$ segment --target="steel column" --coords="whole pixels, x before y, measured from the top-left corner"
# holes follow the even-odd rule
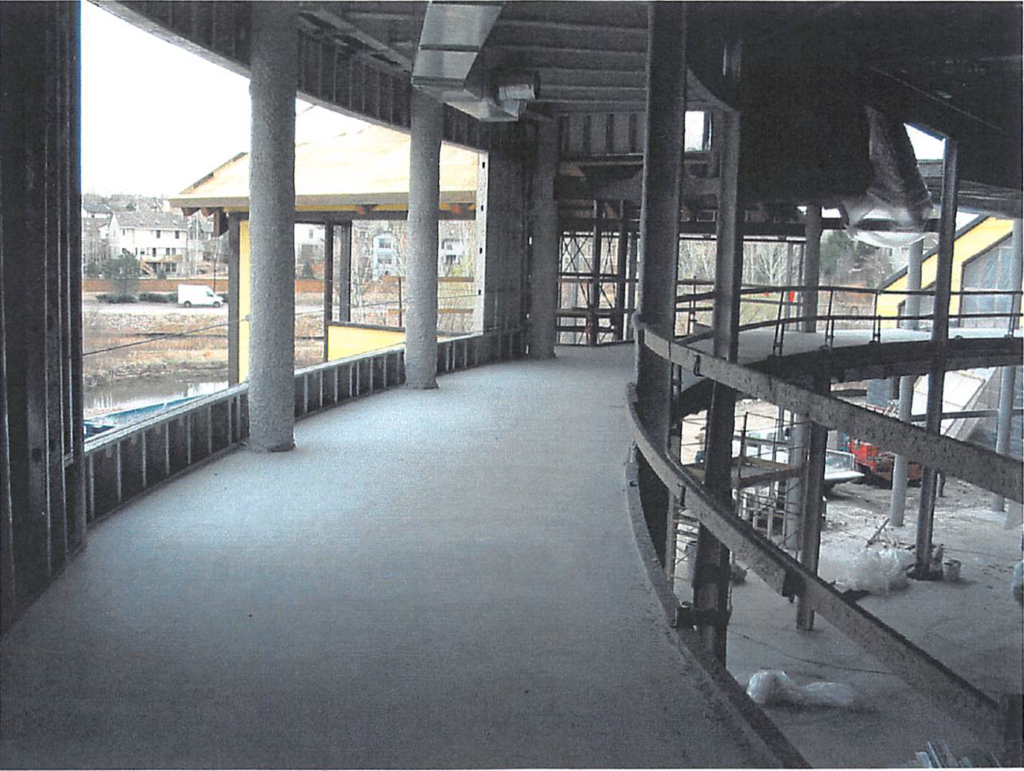
[[[743,225],[744,209],[740,178],[742,116],[737,112],[723,111],[719,117],[722,146],[721,189],[719,204],[713,318],[713,352],[731,363],[737,360],[743,261]],[[723,665],[726,660],[730,566],[729,551],[708,528],[701,526],[698,530],[694,584],[694,603],[699,612],[708,614],[708,621],[698,629],[703,643]],[[715,383],[707,421],[704,483],[711,495],[730,509],[734,508],[731,477],[736,391],[721,383]]]
[[[84,445],[84,390],[81,237],[81,76],[80,53],[81,3],[67,3],[67,33],[68,59],[66,67],[67,83],[67,145],[63,154],[69,169],[67,200],[68,208],[68,229],[67,260],[69,267],[69,290],[70,303],[68,320],[70,340],[71,392],[71,422],[73,463],[70,486],[73,497],[74,545],[78,549],[87,541],[87,500]]]
[[[818,570],[823,514],[822,507],[828,431],[828,427],[812,422],[809,429],[808,454],[802,481],[804,494],[802,500],[800,538],[800,563],[810,571],[816,575]],[[808,631],[814,628],[814,611],[803,595],[798,598],[797,613],[797,627]],[[816,392],[827,397],[830,393],[830,380],[826,377],[816,379],[815,388]]]
[[[620,224],[617,243],[616,270],[616,287],[614,307],[613,325],[616,340],[621,341],[625,339],[625,320],[626,294],[628,285],[626,280],[629,240],[628,215],[628,204],[627,200],[620,200],[619,205]]]
[[[439,169],[440,148],[443,131],[443,105],[413,88],[410,102],[411,118],[410,180],[408,219],[410,238],[410,257],[407,264],[407,311],[405,315],[406,337],[406,386],[415,389],[432,389],[437,387],[437,340],[438,292],[437,269],[438,247]]]
[[[294,187],[295,105],[297,77],[296,6],[290,3],[256,3],[252,5],[251,45],[252,147],[250,163],[251,321],[249,388],[250,446],[257,451],[284,451],[294,448]]]
[[[783,532],[783,548],[792,549],[799,549],[801,526],[801,513],[803,509],[807,456],[807,434],[806,427],[810,419],[805,415],[790,412],[790,436],[787,445],[787,464],[800,466],[804,469],[799,475],[787,478]]]
[[[351,268],[352,246],[352,222],[336,225],[336,239],[338,243],[338,257],[337,274],[335,280],[335,285],[339,308],[338,313],[338,321],[345,322],[351,322]]]
[[[8,379],[6,364],[6,329],[10,326],[6,319],[4,296],[4,266],[5,262],[4,235],[4,211],[2,197],[4,185],[0,184],[0,629],[6,629],[16,615],[17,603],[15,562],[13,542],[13,515],[10,485],[12,467],[10,462],[7,401]],[[0,179],[3,179],[4,158],[0,154]]]
[[[931,341],[934,347],[931,369],[929,375],[925,430],[930,433],[941,434],[941,419],[943,403],[943,390],[948,339],[949,311],[957,210],[959,142],[947,137],[945,143],[940,221]],[[932,557],[934,511],[936,492],[937,472],[934,467],[925,467],[923,474],[916,537],[914,577],[925,579],[933,576],[930,568]]]
[[[333,318],[334,292],[334,246],[335,226],[329,223],[324,226],[324,262],[323,285],[323,361],[329,361],[329,328]]]
[[[1012,412],[1014,397],[1016,374],[1016,366],[1007,366],[1002,369],[998,407],[996,452],[1002,455],[1010,455],[1010,441],[1012,430]],[[1013,258],[1009,286],[1012,291],[1019,292],[1022,286],[1022,263],[1024,259],[1022,252],[1022,219],[1015,219],[1013,225]],[[1021,295],[1014,294],[1011,300],[1009,331],[1010,335],[1017,328],[1021,305]],[[991,501],[992,510],[1000,512],[1004,510],[1005,498],[999,495],[993,495]]]
[[[890,506],[890,524],[895,527],[904,527],[906,496],[909,467],[909,458],[904,454],[898,454],[894,460],[892,492]],[[911,245],[908,252],[907,286],[908,292],[918,292],[921,288],[921,276],[923,252],[923,239]],[[899,389],[898,418],[901,422],[911,422],[914,386],[917,377],[904,375],[900,378]],[[920,314],[921,296],[917,294],[908,294],[904,306],[906,316],[916,318],[908,318],[904,323],[907,329],[917,329],[919,325],[917,318]]]
[[[626,323],[625,336],[627,340],[634,340],[632,320],[636,308],[637,292],[637,279],[639,232],[635,231],[630,234],[628,250],[627,273],[627,290],[626,317],[630,321]]]
[[[557,317],[559,284],[560,240],[557,203],[554,196],[554,184],[558,160],[558,123],[552,121],[540,124],[537,133],[537,151],[532,192],[532,261],[530,281],[530,334],[529,355],[535,359],[553,358],[557,336]]]
[[[644,253],[640,268],[639,313],[648,326],[667,337],[673,337],[678,256],[680,195],[686,98],[686,6],[675,3],[649,3],[648,8],[647,104],[648,119],[645,130],[640,227]],[[664,450],[669,441],[671,398],[671,365],[643,346],[641,341],[637,348],[637,372],[636,383],[639,412],[645,428]],[[669,492],[645,458],[638,457],[639,491],[645,518],[655,551],[663,567],[667,565],[668,539],[674,536],[670,526],[674,513],[670,509]]]
[[[592,250],[588,323],[589,327],[588,345],[597,346],[599,339],[600,317],[599,315],[601,290],[602,237],[602,227],[603,205],[600,200],[595,200],[593,207]]]
[[[805,217],[805,241],[803,267],[802,315],[806,318],[801,325],[801,332],[816,332],[816,317],[818,310],[818,287],[820,283],[820,253],[822,229],[822,213],[820,205],[808,205]]]

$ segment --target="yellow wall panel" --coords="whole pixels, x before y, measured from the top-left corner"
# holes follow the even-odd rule
[[[405,330],[392,330],[354,326],[332,325],[328,329],[328,360],[331,361],[398,346],[403,345],[405,341]]]
[[[951,291],[958,292],[961,288],[964,262],[989,249],[1012,233],[1012,221],[993,218],[987,218],[955,241],[954,247]],[[904,293],[907,288],[907,278],[905,273],[883,289],[887,290],[878,297],[878,314],[884,317],[897,318],[900,304],[906,301]],[[937,253],[931,255],[924,260],[922,266],[922,288],[927,289],[935,284],[938,258]],[[950,314],[959,313],[960,295],[952,295],[950,302]],[[896,322],[883,322],[883,327],[891,328],[896,326]]]
[[[239,222],[239,260],[238,279],[239,283],[238,292],[239,301],[238,314],[239,319],[238,330],[238,358],[239,382],[247,381],[249,365],[250,325],[248,319],[251,309],[250,278],[250,247],[249,222],[246,218]]]

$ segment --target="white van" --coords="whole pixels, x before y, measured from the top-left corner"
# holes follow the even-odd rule
[[[177,285],[178,297],[177,302],[179,306],[183,306],[187,308],[194,306],[211,306],[219,309],[223,303],[223,298],[219,295],[213,292],[209,287],[200,285]]]

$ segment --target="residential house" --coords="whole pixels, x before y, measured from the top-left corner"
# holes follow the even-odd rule
[[[188,226],[184,217],[173,212],[155,211],[116,211],[112,216],[110,227],[110,243],[112,255],[120,255],[124,250],[138,258],[143,275],[160,275],[175,276],[184,272],[181,268],[187,257],[188,239]]]
[[[112,215],[112,210],[108,205],[91,197],[83,197],[81,213],[83,265],[97,264],[110,255],[109,248],[109,226]]]

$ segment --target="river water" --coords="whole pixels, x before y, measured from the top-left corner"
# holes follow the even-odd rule
[[[117,381],[86,389],[85,398],[85,416],[93,416],[126,409],[131,409],[182,398],[206,395],[227,388],[227,380],[213,376],[206,378],[198,377],[194,374],[181,376],[171,374],[157,378],[129,379]]]

